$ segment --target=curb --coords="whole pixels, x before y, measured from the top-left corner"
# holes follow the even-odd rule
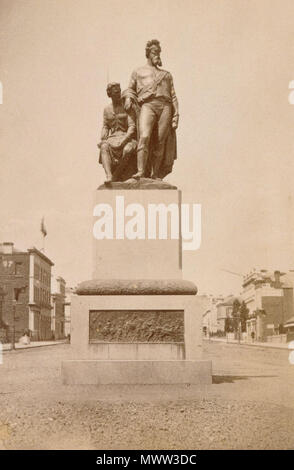
[[[238,343],[239,342],[226,341],[203,338],[204,341],[217,343],[224,344],[239,345],[237,346],[253,347],[266,348],[282,350],[289,350],[289,348],[287,344],[284,346],[269,345],[268,343],[263,344],[261,343],[255,344],[257,343],[246,343],[242,342]]]
[[[11,349],[3,349],[2,352],[3,354],[6,353],[22,351],[27,350],[33,350],[38,348],[49,347],[57,346],[63,344],[71,344],[66,341],[63,342],[62,342],[51,344],[42,344],[34,346],[26,347],[19,347],[13,350]]]

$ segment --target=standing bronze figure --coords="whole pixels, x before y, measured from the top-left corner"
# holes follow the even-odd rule
[[[137,115],[138,148],[137,151],[137,173],[133,175],[134,178],[149,177],[156,179],[162,179],[172,171],[173,163],[177,157],[176,150],[176,136],[175,131],[178,126],[179,115],[177,99],[174,88],[172,75],[168,72],[159,68],[162,65],[160,56],[161,50],[159,41],[154,39],[148,42],[146,46],[146,50],[147,64],[138,68],[132,73],[129,86],[126,92],[125,108],[129,113],[131,109],[136,109]]]

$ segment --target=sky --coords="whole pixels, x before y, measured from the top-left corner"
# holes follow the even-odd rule
[[[243,275],[255,268],[288,270],[294,268],[293,206],[294,194],[294,150],[293,146],[294,106],[289,103],[289,82],[294,79],[294,58],[293,35],[294,2],[290,0],[128,0],[0,0],[0,78],[3,88],[3,102],[0,106],[0,242],[12,240],[17,248],[42,247],[40,222],[43,215],[48,233],[45,242],[45,253],[55,262],[54,273],[63,276],[70,286],[92,277],[92,204],[94,191],[103,182],[104,172],[98,161],[97,143],[100,135],[103,109],[108,103],[105,89],[108,80],[120,82],[122,89],[127,87],[132,70],[145,63],[145,45],[148,39],[158,38],[161,42],[163,68],[172,73],[180,108],[180,121],[177,133],[178,157],[172,173],[166,180],[180,188],[184,202],[200,203],[202,207],[202,245],[196,252],[184,252],[183,277],[196,283],[200,293],[221,294],[239,293]]]

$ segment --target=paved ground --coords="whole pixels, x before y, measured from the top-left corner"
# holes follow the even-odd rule
[[[230,344],[204,342],[205,357],[213,360],[213,385],[207,391],[200,391],[188,386],[151,386],[129,387],[63,386],[60,379],[60,360],[70,357],[70,345],[66,344],[5,353],[3,363],[0,367],[0,448],[5,449],[199,449],[294,449],[294,366],[288,362],[289,351]]]

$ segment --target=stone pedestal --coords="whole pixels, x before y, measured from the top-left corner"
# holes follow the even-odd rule
[[[195,295],[196,291],[194,284],[184,281],[170,281],[153,283],[146,280],[140,282],[139,290],[145,291],[145,295],[136,295],[136,287],[132,281],[112,281],[112,295],[98,295],[102,291],[107,294],[109,281],[94,281],[82,283],[78,290],[79,294],[72,297],[71,306],[71,346],[76,359],[62,363],[63,382],[70,384],[82,383],[86,384],[127,383],[190,383],[207,385],[211,383],[211,362],[202,360],[202,317],[207,302],[205,297]],[[134,314],[138,321],[139,314],[148,316],[152,315],[159,318],[165,314],[177,316],[179,322],[182,317],[183,337],[172,342],[166,331],[167,324],[149,324],[149,332],[159,335],[155,340],[143,341],[130,341],[126,331],[125,336],[118,341],[112,338],[107,313],[122,319]],[[100,324],[96,321],[99,339],[95,340],[95,335],[91,330],[91,317],[103,313],[105,318],[101,317]],[[132,326],[130,335],[137,336]],[[129,285],[128,290],[124,291],[125,285]],[[158,292],[153,288],[156,283]],[[96,283],[96,295],[94,294]]]
[[[111,190],[104,189],[94,192],[94,212],[96,207],[103,208],[102,204],[112,209],[113,239],[97,239],[93,238],[93,279],[181,279],[182,275],[181,243],[180,230],[180,216],[181,192],[176,189],[150,190]],[[139,210],[144,216],[143,222],[146,227],[141,227],[141,232],[139,236],[143,236],[143,228],[146,237],[139,239],[128,239],[127,225],[134,215],[140,214]],[[178,238],[172,238],[171,227],[171,217],[179,232]],[[159,231],[159,223],[163,227],[167,221],[166,238],[159,238],[165,236],[165,230]],[[94,225],[102,216],[94,216]],[[151,215],[156,213],[154,205],[158,207],[156,218]],[[149,237],[156,234],[155,240]]]
[[[107,385],[112,384],[123,385],[128,384],[128,385],[181,384],[187,383],[204,387],[211,384],[211,363],[208,361],[192,361],[184,360],[180,361],[140,360],[116,360],[108,361],[86,360],[64,362],[62,371],[65,384],[72,384]]]
[[[94,240],[93,263],[93,279],[80,284],[71,299],[71,344],[73,359],[62,363],[62,376],[65,384],[165,384],[188,383],[207,386],[211,383],[211,362],[202,360],[202,315],[207,309],[206,297],[196,296],[197,288],[192,282],[182,280],[181,249],[181,237],[174,238],[169,224],[166,238],[148,239],[122,239],[124,238]],[[177,189],[148,190],[127,190],[119,189],[103,189],[96,192],[94,205],[105,204],[112,208],[114,219],[114,233],[122,236],[121,225],[117,228],[115,224],[127,213],[133,215],[132,211],[138,204],[144,209],[146,233],[148,233],[148,209],[150,204],[163,204],[172,211],[177,208],[179,216],[177,222],[180,228],[180,209],[181,195]],[[117,206],[117,196],[120,204],[125,204]],[[94,214],[94,223],[97,218]]]

